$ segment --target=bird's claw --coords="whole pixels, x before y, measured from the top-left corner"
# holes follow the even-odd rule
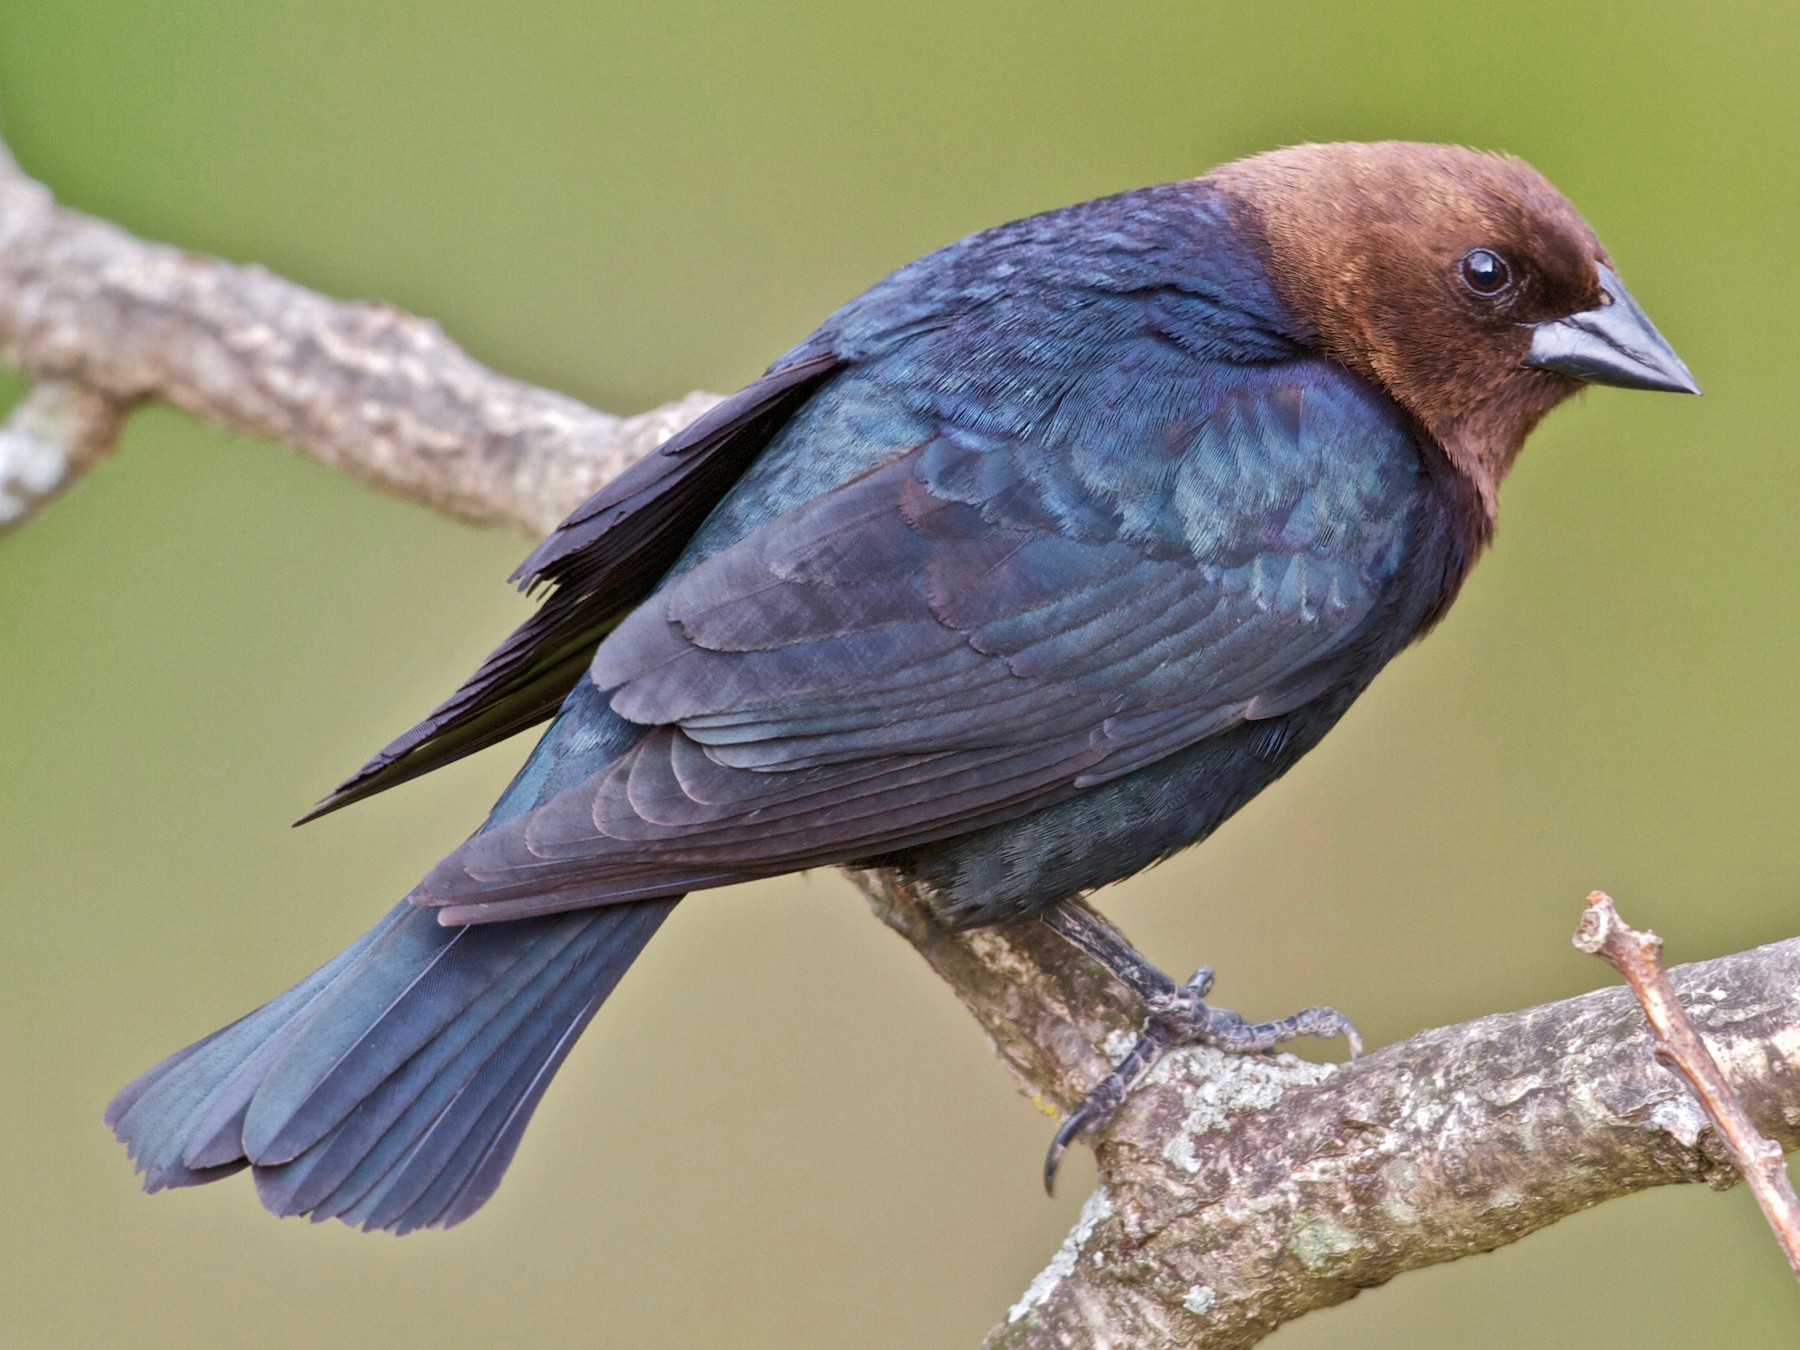
[[[1181,1046],[1204,1045],[1233,1054],[1263,1053],[1302,1037],[1345,1038],[1353,1060],[1363,1052],[1362,1039],[1350,1019],[1328,1007],[1312,1007],[1273,1022],[1251,1023],[1234,1011],[1206,1003],[1215,975],[1210,967],[1201,967],[1187,983],[1178,985],[1164,976],[1166,987],[1144,999],[1149,1011],[1137,1042],[1118,1065],[1097,1085],[1059,1127],[1046,1154],[1043,1176],[1046,1192],[1052,1194],[1058,1166],[1069,1145],[1084,1133],[1104,1128],[1130,1094],[1167,1050]]]

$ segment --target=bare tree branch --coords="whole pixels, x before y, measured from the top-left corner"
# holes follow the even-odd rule
[[[0,358],[38,379],[85,388],[123,406],[151,397],[245,434],[288,443],[369,484],[469,521],[544,534],[576,503],[718,400],[699,393],[636,417],[616,418],[561,394],[504,377],[473,361],[435,325],[385,305],[340,303],[254,266],[239,266],[135,237],[115,226],[60,206],[0,148]],[[65,482],[87,467],[70,463]]]
[[[79,383],[49,379],[34,386],[0,427],[0,537],[32,516],[39,507],[72,484],[109,453],[123,424],[124,410],[118,403]]]
[[[1641,1014],[1624,989],[1424,1033],[1343,1068],[1198,1050],[1169,1054],[1106,1129],[1097,1148],[1102,1182],[1061,1251],[989,1337],[997,1347],[1248,1346],[1284,1322],[1418,1267],[1492,1249],[1596,1202],[1669,1181],[1730,1185],[1736,1176],[1704,1114],[1653,1057]],[[370,484],[463,518],[541,533],[610,476],[714,401],[705,394],[626,420],[486,370],[426,322],[378,305],[341,304],[269,274],[142,241],[107,223],[61,208],[0,151],[0,356],[48,387],[13,417],[28,439],[65,447],[59,484],[89,466],[110,439],[121,409],[154,397],[239,431],[292,444]],[[1066,1111],[1131,1047],[1142,1011],[1133,996],[1042,924],[954,934],[935,918],[928,898],[887,873],[856,876],[882,920],[913,944],[978,1018],[1025,1092]],[[1800,1143],[1800,939],[1673,972],[1758,1127],[1788,1148]],[[16,492],[24,515],[47,494]]]
[[[1626,981],[1642,1007],[1655,1038],[1654,1057],[1683,1077],[1729,1152],[1735,1166],[1750,1187],[1796,1277],[1800,1277],[1800,1204],[1786,1170],[1783,1148],[1759,1133],[1734,1089],[1691,1022],[1661,964],[1662,941],[1655,933],[1632,928],[1621,919],[1610,896],[1594,891],[1572,942],[1578,950],[1604,958]]]

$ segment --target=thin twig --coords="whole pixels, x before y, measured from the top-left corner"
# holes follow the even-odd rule
[[[1756,1198],[1796,1277],[1800,1279],[1800,1205],[1787,1172],[1781,1147],[1760,1133],[1687,1015],[1660,963],[1661,939],[1653,932],[1637,930],[1624,923],[1607,893],[1593,891],[1573,941],[1578,950],[1605,958],[1623,977],[1637,997],[1656,1037],[1655,1058],[1686,1080]]]

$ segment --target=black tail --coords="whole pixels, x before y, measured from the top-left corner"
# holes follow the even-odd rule
[[[477,927],[444,928],[431,913],[403,902],[346,952],[274,1001],[153,1067],[118,1094],[104,1117],[145,1176],[146,1190],[202,1184],[251,1166],[263,1205],[279,1215],[305,1214],[398,1233],[459,1223],[494,1192],[542,1093],[574,1041],[676,903],[666,898]]]

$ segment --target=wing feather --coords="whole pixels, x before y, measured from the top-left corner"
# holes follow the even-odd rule
[[[841,363],[827,353],[787,364],[727,399],[606,485],[565,520],[523,563],[512,579],[530,588],[550,588],[543,605],[484,661],[483,665],[432,713],[381,750],[301,819],[310,821],[498,742],[552,716],[585,672],[599,643],[622,613],[647,595],[685,546],[696,527],[793,412]]]
[[[860,476],[768,522],[682,572],[638,607],[599,645],[589,675],[618,715],[649,730],[626,754],[522,817],[479,834],[429,876],[417,899],[445,907],[446,922],[476,922],[655,894],[909,848],[1027,813],[1144,766],[1248,719],[1278,715],[1335,686],[1405,554],[1422,469],[1408,430],[1379,398],[1321,363],[1290,362],[1192,391],[1187,405],[1159,394],[1157,425],[1072,417],[1068,393],[1059,404],[1066,424],[1110,443],[1075,456],[942,420],[927,441],[895,447]]]

